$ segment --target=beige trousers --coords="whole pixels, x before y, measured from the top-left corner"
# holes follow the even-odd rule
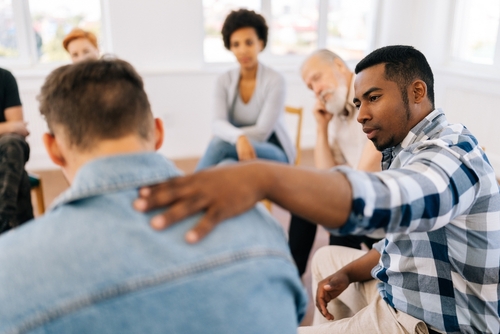
[[[395,310],[384,301],[378,293],[376,279],[361,283],[353,283],[335,299],[328,304],[328,310],[335,317],[335,321],[327,321],[316,308],[312,327],[299,327],[298,334],[331,334],[335,333],[348,334],[388,333],[395,334],[428,334],[428,329],[424,322],[405,313]],[[312,288],[314,305],[318,282],[337,271],[344,266],[365,254],[365,251],[338,246],[327,246],[320,249],[315,253],[312,263]]]

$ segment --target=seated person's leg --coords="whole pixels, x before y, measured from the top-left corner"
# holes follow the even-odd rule
[[[236,150],[235,145],[229,143],[215,136],[210,142],[208,147],[204,154],[198,163],[196,170],[197,171],[219,164],[222,161],[226,159],[232,159],[238,161],[238,156]]]
[[[316,307],[314,316],[313,327],[299,327],[298,334],[317,334],[350,333],[354,334],[381,333],[408,334],[427,333],[427,327],[423,321],[391,307],[380,295],[377,288],[378,280],[372,279],[367,281],[352,283],[335,298],[330,301],[327,306],[328,312],[334,317],[333,321],[326,320]],[[328,282],[331,278],[330,276],[352,262],[370,253],[350,248],[334,246],[320,248],[314,256],[312,262],[312,288],[315,302],[316,293],[319,282],[328,277]],[[357,262],[358,267],[361,262]]]
[[[336,272],[346,265],[366,254],[365,251],[339,246],[325,246],[317,251],[313,256],[311,269],[312,273],[312,287],[313,299],[312,303],[315,303],[316,293],[318,285],[320,281]],[[351,317],[363,308],[367,306],[378,294],[376,286],[377,282],[375,279],[364,283],[353,283],[335,299],[328,304],[328,310],[335,318],[335,320]],[[329,322],[315,307],[313,325]]]
[[[234,164],[238,162],[239,161],[234,159],[228,158],[221,161],[221,162],[216,165],[218,166],[222,166]]]
[[[297,266],[300,277],[305,273],[310,252],[314,242],[317,229],[317,225],[310,222],[292,213],[289,230],[289,245],[292,256]]]
[[[25,222],[33,217],[33,213],[31,203],[29,180],[24,167],[29,157],[29,146],[21,135],[14,134],[5,134],[0,137],[0,233]]]
[[[288,163],[288,159],[285,153],[281,148],[274,144],[269,142],[258,142],[252,140],[251,142],[253,147],[254,147],[257,158],[262,159],[271,160],[279,162]]]

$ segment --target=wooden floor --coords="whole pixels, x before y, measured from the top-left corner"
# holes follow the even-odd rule
[[[46,207],[49,207],[51,202],[60,194],[70,186],[60,170],[33,170],[34,173],[40,176],[43,184],[43,193]],[[301,280],[308,291],[309,297],[308,309],[305,317],[302,322],[302,325],[310,325],[312,321],[312,317],[314,306],[311,295],[311,284],[310,261],[309,261],[307,269]],[[289,212],[273,204],[271,211],[272,215],[276,218],[286,231],[288,231],[290,216]],[[192,158],[190,159],[185,159],[173,160],[178,168],[188,174],[194,171],[198,158]],[[328,244],[328,232],[322,228],[318,228],[316,237],[311,254],[317,249]],[[305,166],[312,167],[314,164],[312,154],[312,150],[304,150],[302,153],[301,166]],[[38,210],[33,199],[35,214],[38,215]]]

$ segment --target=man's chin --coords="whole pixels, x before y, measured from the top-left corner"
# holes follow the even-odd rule
[[[376,138],[371,138],[373,139],[370,139],[374,145],[377,150],[381,152],[385,150],[385,149],[389,147],[389,145],[384,145],[383,143],[379,143]]]

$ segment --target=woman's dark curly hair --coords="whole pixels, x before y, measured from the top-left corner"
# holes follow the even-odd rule
[[[265,20],[263,16],[259,14],[252,10],[240,9],[236,11],[231,11],[229,15],[225,19],[221,32],[223,37],[224,45],[229,51],[230,47],[230,37],[234,31],[238,30],[238,29],[250,27],[255,29],[256,32],[259,39],[263,41],[264,49],[267,43],[268,33],[268,27]]]

